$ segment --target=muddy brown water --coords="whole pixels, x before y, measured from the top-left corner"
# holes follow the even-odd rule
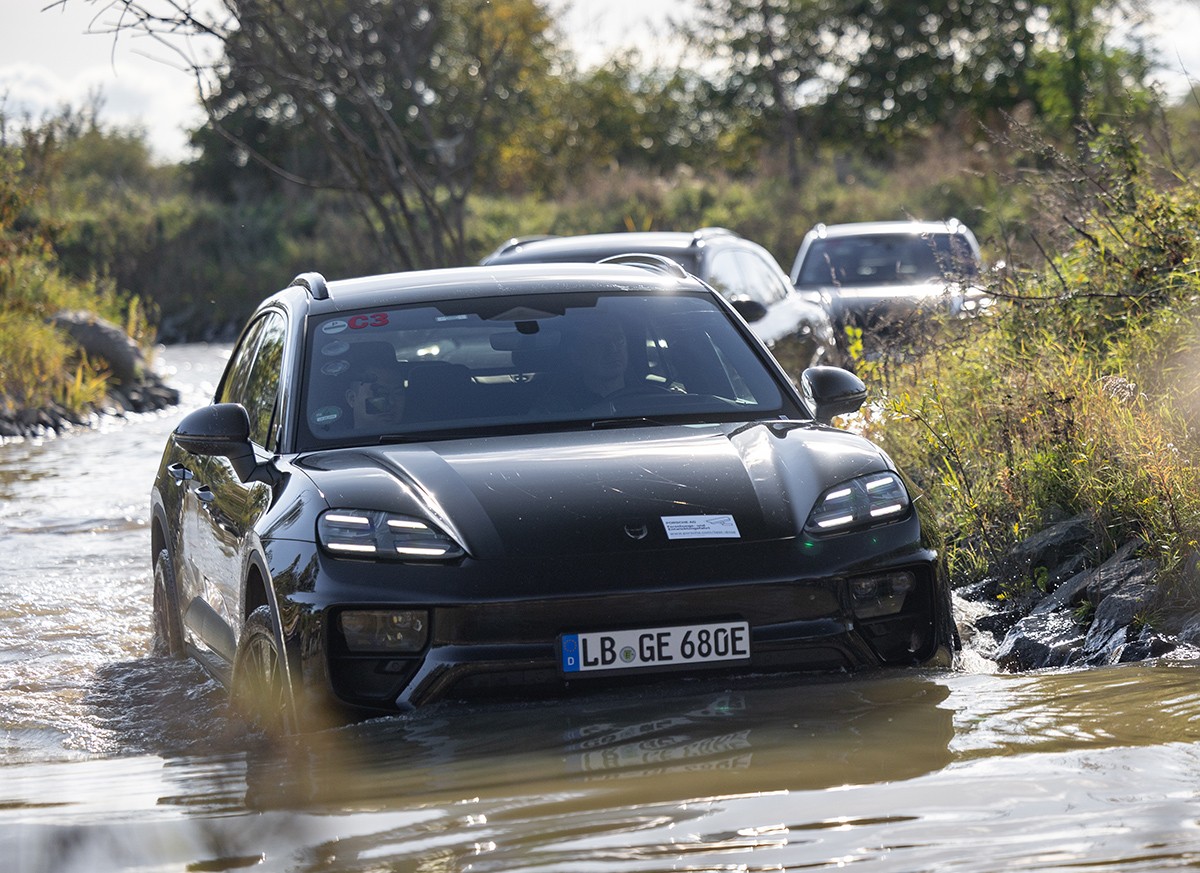
[[[565,702],[496,706],[448,705],[323,733],[279,748],[249,735],[227,714],[224,693],[194,666],[149,657],[150,576],[146,497],[164,439],[181,413],[175,409],[49,440],[0,445],[0,869],[14,873],[128,871],[634,871],[894,870],[933,871],[1200,869],[1200,664],[1170,661],[1028,675],[1006,675],[971,650],[954,670],[866,676],[694,682]],[[217,377],[228,347],[187,346],[165,349],[162,362],[190,406],[202,403]]]

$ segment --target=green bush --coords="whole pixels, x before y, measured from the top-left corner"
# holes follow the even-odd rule
[[[1200,428],[1196,365],[1200,352],[1200,193],[1190,184],[1160,191],[1136,160],[1113,168],[1113,151],[1100,142],[1087,182],[1103,194],[1090,200],[1090,210],[1071,219],[1077,240],[1042,273],[1016,277],[998,290],[1006,297],[988,315],[969,322],[944,325],[938,341],[908,361],[864,361],[859,368],[879,400],[861,424],[923,486],[938,509],[950,542],[949,555],[956,585],[979,578],[1007,546],[1062,514],[1089,513],[1099,521],[1106,537],[1094,546],[1100,555],[1137,536],[1166,569],[1162,600],[1175,612],[1200,607],[1200,581],[1188,576],[1187,566],[1200,541]]]
[[[63,310],[87,310],[124,327],[135,338],[149,344],[151,333],[143,306],[134,296],[119,293],[112,282],[98,279],[76,280],[64,274],[53,254],[52,235],[67,226],[59,220],[51,225],[30,220],[46,192],[13,149],[0,149],[0,413],[11,415],[23,408],[44,408],[56,404],[78,414],[102,399],[108,387],[104,372],[85,359],[75,343],[49,323],[50,317]]]

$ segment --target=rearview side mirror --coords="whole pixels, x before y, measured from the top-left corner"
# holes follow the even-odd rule
[[[856,375],[840,367],[826,366],[816,366],[804,370],[801,379],[801,389],[804,396],[813,409],[815,418],[822,423],[829,424],[834,416],[850,414],[859,410],[865,401],[867,393],[864,383]]]
[[[250,439],[250,425],[247,412],[242,405],[233,403],[218,403],[198,409],[184,417],[174,431],[175,442],[185,450],[195,455],[225,457],[229,459],[235,472],[242,481],[261,478],[258,465]]]
[[[745,296],[737,296],[729,301],[737,312],[746,322],[751,323],[761,320],[767,315],[767,309],[761,302]]]

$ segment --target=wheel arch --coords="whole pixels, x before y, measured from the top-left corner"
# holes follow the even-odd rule
[[[266,607],[269,615],[268,621],[283,665],[282,677],[284,684],[284,693],[294,717],[299,719],[301,692],[298,681],[300,656],[295,641],[291,639],[285,627],[273,586],[272,577],[262,551],[257,548],[248,554],[243,575],[241,613],[240,617],[242,629],[239,633],[239,649],[246,622],[257,609]]]
[[[277,616],[277,611],[274,598],[269,595],[268,575],[260,560],[252,559],[248,565],[245,582],[241,617],[244,622],[255,609],[261,606],[270,606]]]
[[[157,501],[153,501],[152,506],[150,530],[151,564],[152,569],[157,562],[161,550],[166,549],[173,559],[175,553],[174,544],[168,534],[168,524],[163,506]]]

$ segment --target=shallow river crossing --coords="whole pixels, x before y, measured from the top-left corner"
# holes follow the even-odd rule
[[[271,749],[228,716],[223,692],[193,666],[150,658],[148,491],[166,435],[182,413],[174,409],[44,441],[30,440],[0,446],[0,869],[9,873],[133,871],[547,871],[754,871],[850,869],[868,871],[1151,871],[1200,868],[1200,664],[1167,662],[1025,675],[1005,675],[970,651],[955,671],[876,676],[685,684],[670,690],[521,706],[438,706],[406,718],[377,720]],[[204,402],[219,374],[227,347],[187,346],[165,349],[161,364],[191,407]]]

